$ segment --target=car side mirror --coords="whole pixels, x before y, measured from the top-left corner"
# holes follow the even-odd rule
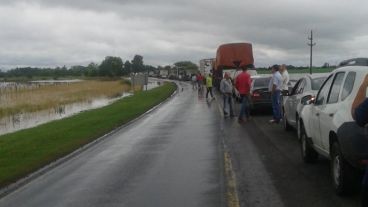
[[[315,102],[315,97],[311,95],[306,95],[308,96],[305,96],[301,98],[301,102],[303,105],[307,105],[314,104]]]

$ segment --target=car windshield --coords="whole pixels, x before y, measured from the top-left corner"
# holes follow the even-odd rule
[[[312,90],[319,90],[321,86],[326,78],[327,77],[320,77],[318,78],[313,78],[312,81],[312,85],[311,83],[312,87]]]
[[[254,79],[254,83],[253,87],[256,88],[268,87],[270,79],[270,77],[266,78],[260,78]]]

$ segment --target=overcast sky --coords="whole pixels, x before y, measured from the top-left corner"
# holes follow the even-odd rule
[[[326,62],[333,64],[352,57],[368,57],[368,1],[364,0],[226,0],[219,1],[213,0],[36,0],[29,1],[13,0],[0,0],[0,68],[12,68],[18,66],[38,66],[87,65],[90,61],[100,63],[106,55],[119,56],[124,60],[131,60],[135,54],[143,55],[145,64],[158,65],[172,64],[176,61],[189,60],[198,63],[199,59],[214,57],[218,46],[223,43],[242,42],[252,42],[256,67],[268,66],[276,63],[280,64],[309,65],[309,49],[306,43],[309,32],[313,28],[316,44],[314,48],[314,65],[319,66]]]

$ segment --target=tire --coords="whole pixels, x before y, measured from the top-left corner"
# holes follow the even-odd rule
[[[289,124],[285,115],[284,110],[283,111],[283,127],[285,131],[291,131],[292,130],[292,126]]]
[[[341,196],[346,195],[350,195],[356,192],[359,188],[359,179],[358,181],[359,176],[357,170],[352,167],[344,158],[341,152],[339,144],[335,141],[332,145],[330,154],[331,156],[331,173],[333,185],[335,190],[336,194]]]
[[[301,139],[301,127],[299,119],[297,117],[296,121],[297,133],[297,137],[300,142]]]
[[[302,123],[300,123],[300,137],[301,135],[300,143],[302,160],[306,163],[314,163],[317,161],[318,157],[318,153],[314,150],[310,144],[307,139],[308,139],[307,135],[306,135],[304,127]]]

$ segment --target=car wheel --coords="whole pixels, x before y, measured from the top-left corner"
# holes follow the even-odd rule
[[[305,163],[312,163],[316,162],[318,158],[318,154],[310,145],[307,139],[308,139],[304,129],[304,127],[301,123],[300,130],[300,134],[301,138],[300,142],[301,148],[301,152],[302,158]]]
[[[293,129],[292,128],[290,124],[288,122],[284,112],[283,113],[283,127],[285,131],[289,131]]]
[[[357,191],[359,184],[357,177],[359,177],[358,173],[357,172],[344,158],[341,152],[339,144],[336,142],[334,142],[331,148],[331,171],[333,184],[337,195],[348,195],[353,193]]]

